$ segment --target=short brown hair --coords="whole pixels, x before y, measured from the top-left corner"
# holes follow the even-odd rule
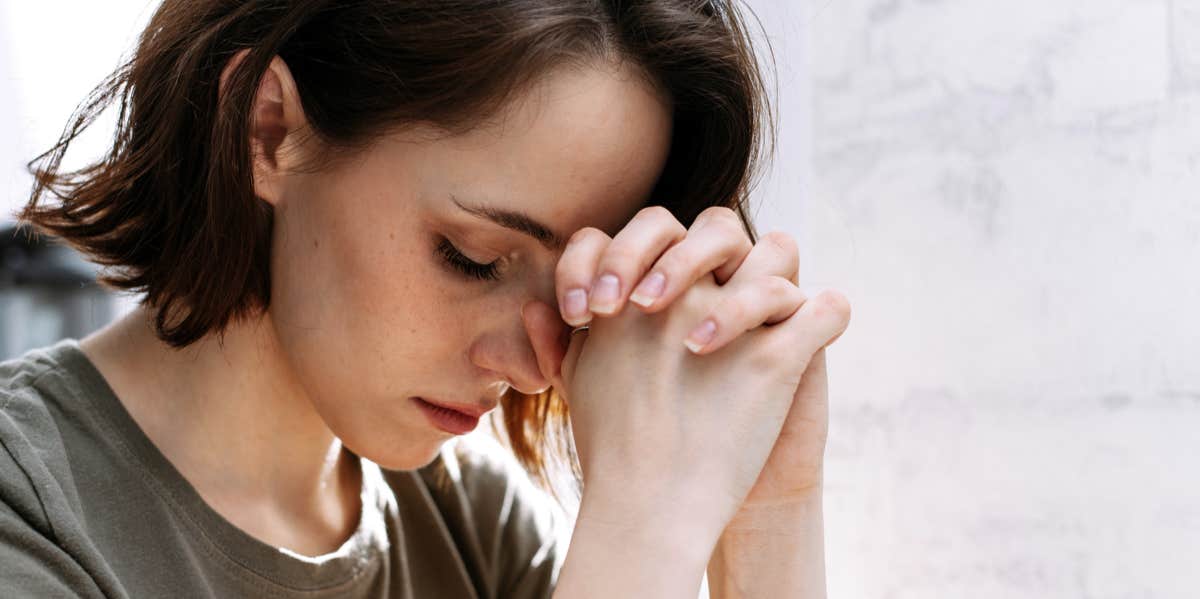
[[[231,320],[266,309],[270,301],[271,206],[253,195],[248,128],[257,82],[276,54],[289,65],[313,133],[330,151],[359,149],[394,126],[423,121],[451,131],[467,131],[552,67],[615,56],[629,61],[673,99],[674,121],[670,153],[651,197],[687,225],[707,206],[725,206],[738,211],[752,239],[755,233],[745,210],[760,154],[773,148],[774,120],[745,20],[732,0],[164,0],[141,35],[135,52],[80,105],[57,144],[28,164],[36,180],[28,203],[18,216],[77,248],[105,268],[101,280],[113,288],[145,292],[142,302],[155,310],[157,336],[177,348],[224,329]],[[565,403],[553,388],[534,397],[510,391],[503,400],[504,438],[535,479],[548,486],[547,461],[554,453],[575,466]],[[78,171],[63,172],[60,164],[69,145],[102,111],[116,103],[120,110],[112,147],[102,159]],[[231,57],[243,48],[249,50],[219,95],[219,77]]]

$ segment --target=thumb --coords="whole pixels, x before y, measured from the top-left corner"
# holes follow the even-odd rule
[[[546,382],[552,385],[558,376],[561,361],[566,350],[566,336],[569,329],[558,315],[558,311],[541,301],[531,300],[521,307],[521,317],[535,357],[539,371]]]
[[[578,332],[568,332],[569,336],[568,345],[561,366],[561,374],[559,378],[555,380],[555,386],[561,392],[563,396],[569,400],[566,393],[570,383],[573,380],[577,363],[589,332],[586,329]]]

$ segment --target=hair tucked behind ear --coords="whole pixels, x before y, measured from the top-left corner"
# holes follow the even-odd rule
[[[145,291],[144,302],[156,308],[156,330],[162,339],[175,346],[187,345],[211,331],[221,331],[231,319],[265,307],[271,299],[268,268],[272,214],[269,205],[254,198],[249,161],[248,121],[258,77],[290,31],[312,16],[313,10],[283,8],[287,3],[249,3],[235,8],[232,2],[167,2],[153,15],[132,59],[107,78],[80,107],[57,144],[29,164],[36,181],[29,203],[20,216],[45,231],[59,236],[108,268],[101,281],[118,289]],[[75,172],[60,172],[61,162],[70,143],[112,103],[120,103],[115,143],[101,161]],[[230,79],[228,93],[218,98],[219,74],[227,59],[242,46],[252,50]],[[61,201],[57,204],[40,204],[47,192]]]
[[[158,337],[177,348],[224,330],[232,320],[265,310],[270,304],[271,206],[255,197],[250,164],[249,121],[257,83],[273,57],[282,57],[294,78],[311,131],[331,159],[348,155],[401,124],[423,122],[461,133],[492,115],[517,93],[553,68],[615,59],[628,60],[674,100],[673,145],[652,197],[687,225],[707,206],[726,206],[737,210],[754,238],[745,206],[762,148],[772,148],[774,120],[745,22],[733,0],[165,0],[150,20],[132,56],[82,102],[56,145],[29,163],[36,185],[19,217],[64,240],[106,267],[101,280],[114,288],[145,292],[144,303],[155,311]],[[502,401],[506,436],[517,457],[541,483],[548,484],[546,465],[557,455],[574,465],[565,404],[553,389],[536,397],[511,393]],[[112,105],[119,110],[114,141],[104,157],[78,171],[63,172],[60,165],[71,143]],[[248,50],[220,93],[219,80],[226,63],[240,50]]]

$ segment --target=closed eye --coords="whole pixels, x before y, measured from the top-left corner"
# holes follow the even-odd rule
[[[498,260],[485,264],[481,264],[468,258],[460,251],[445,237],[438,242],[437,251],[443,261],[461,274],[480,280],[496,280],[499,276]]]

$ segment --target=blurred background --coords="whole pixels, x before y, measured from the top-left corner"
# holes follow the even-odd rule
[[[1200,0],[957,0],[751,0],[774,50],[782,131],[777,159],[757,191],[756,220],[761,230],[783,229],[802,241],[802,284],[841,289],[855,306],[851,328],[829,351],[832,410],[826,481],[826,533],[831,598],[1192,598],[1200,593],[1200,284]],[[0,223],[25,200],[30,183],[22,164],[53,143],[74,106],[117,63],[156,4],[143,0],[0,2]],[[78,336],[131,306],[134,298],[112,298],[88,284],[88,266],[60,249],[13,246],[6,235],[0,246],[0,359],[65,335]],[[104,135],[92,135],[75,162],[102,151]]]

